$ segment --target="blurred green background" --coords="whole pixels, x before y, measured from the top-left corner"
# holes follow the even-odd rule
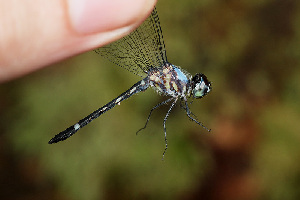
[[[212,129],[211,134],[189,120],[182,109],[178,106],[172,112],[167,122],[168,143],[169,147],[164,161],[161,161],[164,145],[164,139],[162,123],[168,108],[167,106],[155,111],[147,128],[136,136],[135,132],[144,125],[149,112],[152,107],[165,99],[150,89],[127,100],[83,129],[70,139],[57,144],[50,145],[46,144],[51,137],[116,97],[137,82],[140,78],[112,64],[93,52],[89,52],[61,62],[22,78],[0,85],[0,93],[0,199],[47,199],[70,200],[125,199],[188,199],[225,200],[254,199],[289,200],[300,199],[300,67],[300,2],[296,0],[191,0],[180,1],[161,0],[157,5],[165,41],[169,61],[184,68],[192,74],[199,72],[206,74],[212,84],[213,90],[207,97],[193,102],[191,109],[206,126]]]

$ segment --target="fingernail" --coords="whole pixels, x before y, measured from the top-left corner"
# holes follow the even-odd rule
[[[112,30],[133,24],[145,18],[147,13],[152,9],[156,0],[148,1],[150,0],[68,0],[68,6],[70,21],[71,25],[76,32],[80,34],[90,34],[108,31]]]

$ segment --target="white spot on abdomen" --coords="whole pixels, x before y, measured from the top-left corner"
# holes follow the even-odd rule
[[[105,111],[108,107],[103,107],[105,108],[102,108],[101,112]]]
[[[78,123],[74,125],[74,129],[76,130],[80,129],[80,125]]]
[[[117,104],[121,101],[122,97],[119,97],[116,101]]]
[[[136,87],[135,87],[130,90],[130,94],[132,94],[136,89]]]

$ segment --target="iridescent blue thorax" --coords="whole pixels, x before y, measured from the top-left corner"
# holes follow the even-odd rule
[[[170,96],[175,97],[179,96],[180,97],[189,96],[190,91],[189,91],[191,79],[192,77],[191,75],[183,71],[178,67],[169,63],[166,63],[165,65],[159,68],[153,68],[155,69],[149,71],[148,73],[149,81],[150,86],[154,87],[154,89],[160,93]]]

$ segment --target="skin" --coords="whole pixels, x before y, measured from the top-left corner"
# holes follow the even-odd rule
[[[28,0],[24,1],[16,0],[0,0],[0,82],[8,81],[24,75],[56,62],[83,52],[88,51],[107,44],[119,39],[138,27],[150,14],[157,0],[56,0]]]

